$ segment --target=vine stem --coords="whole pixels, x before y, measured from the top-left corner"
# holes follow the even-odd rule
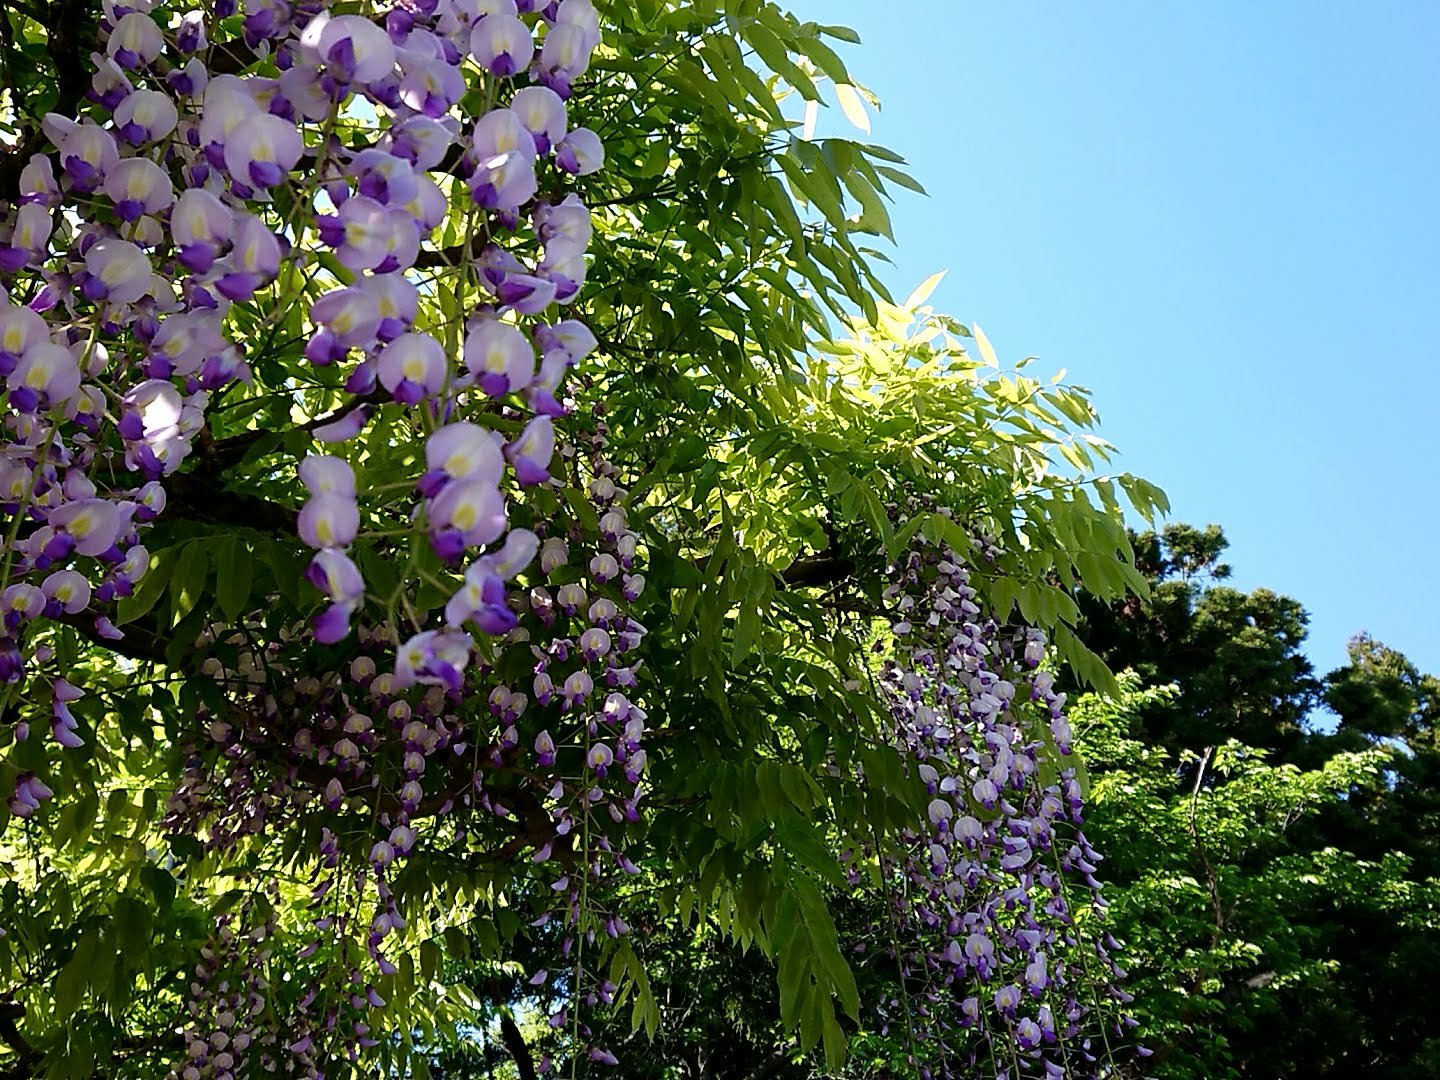
[[[583,809],[581,825],[582,841],[580,866],[581,876],[579,902],[576,911],[576,957],[572,978],[571,1080],[577,1077],[580,1051],[579,1024],[581,996],[581,983],[584,975],[583,962],[586,929],[584,925],[588,904],[590,807],[587,776],[584,771],[588,766],[592,737],[587,723],[584,745],[585,751],[580,778],[581,801]]]

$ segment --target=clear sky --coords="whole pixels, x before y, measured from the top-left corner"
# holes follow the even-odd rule
[[[898,299],[937,268],[950,273],[930,302],[961,319],[978,321],[1007,361],[1038,354],[1037,372],[1068,368],[1070,380],[1093,388],[1106,436],[1122,450],[1121,467],[1158,483],[1170,495],[1174,519],[1225,526],[1237,587],[1267,586],[1301,600],[1312,614],[1309,654],[1321,673],[1343,662],[1346,637],[1363,629],[1406,653],[1425,670],[1440,673],[1440,454],[1440,348],[1440,2],[1153,3],[1016,0],[790,0],[798,17],[857,29],[865,44],[840,50],[856,79],[881,97],[873,139],[905,155],[931,198],[901,192],[894,218],[899,247],[889,279]],[[818,134],[856,134],[833,107],[822,111]]]

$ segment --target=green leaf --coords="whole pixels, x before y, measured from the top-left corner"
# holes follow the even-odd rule
[[[942,270],[933,274],[918,285],[906,299],[902,306],[909,311],[914,311],[926,302],[947,274],[948,270]]]
[[[876,166],[876,171],[882,176],[917,194],[928,196],[928,191],[922,184],[906,172],[887,166]]]
[[[253,578],[253,557],[246,543],[237,536],[225,539],[216,549],[215,556],[217,602],[221,612],[230,624],[237,624],[244,613],[249,600]]]
[[[55,980],[53,994],[54,1019],[63,1024],[75,1013],[89,985],[98,950],[99,940],[98,932],[92,930],[81,937],[75,949]]]
[[[985,363],[992,368],[999,368],[999,362],[995,351],[988,338],[977,323],[972,324],[970,328]]]
[[[152,554],[149,569],[136,585],[131,595],[118,600],[116,620],[118,625],[136,621],[149,613],[164,594],[174,568],[178,546],[159,550]]]
[[[746,38],[761,58],[772,71],[783,78],[807,100],[820,100],[820,95],[814,83],[790,58],[787,48],[775,34],[758,24],[752,24],[745,32]]]
[[[779,991],[781,1021],[787,1028],[796,1025],[802,1003],[802,989],[808,989],[810,984],[811,951],[808,935],[797,933],[777,955],[777,983]],[[782,925],[793,926],[798,914],[790,903],[788,895],[780,901],[778,917]]]
[[[853,86],[845,83],[837,83],[836,88],[837,99],[842,111],[851,123],[862,132],[868,135],[871,130],[870,121],[863,102],[858,92]]]
[[[162,910],[168,910],[173,903],[176,893],[176,880],[169,871],[155,865],[145,865],[140,872],[141,879],[155,898],[157,906]]]
[[[861,44],[861,38],[857,32],[848,27],[837,25],[826,25],[819,27],[820,32],[827,36],[853,44]]]
[[[814,872],[838,888],[844,886],[845,876],[833,849],[827,844],[815,825],[803,817],[789,816],[776,828],[775,840],[797,864]]]
[[[170,623],[173,627],[193,611],[204,591],[210,563],[208,542],[196,540],[186,543],[181,550],[172,573],[169,590],[170,602]]]
[[[797,43],[801,52],[805,55],[830,79],[839,86],[850,83],[849,74],[844,63],[838,55],[817,37],[807,37],[801,36]]]

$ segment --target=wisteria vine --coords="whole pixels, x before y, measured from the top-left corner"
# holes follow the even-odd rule
[[[284,1002],[261,975],[275,929],[261,898],[222,918],[192,981],[182,1078],[240,1076],[249,1057],[291,1075],[324,1076],[325,1062],[375,1044],[367,1015],[385,1005],[373,980],[396,970],[384,946],[406,924],[388,882],[420,840],[414,822],[464,806],[550,828],[515,838],[569,868],[554,885],[576,958],[571,985],[576,1038],[585,1004],[610,992],[582,966],[583,941],[624,924],[587,904],[588,883],[633,867],[603,825],[636,819],[646,752],[633,657],[645,629],[627,613],[646,586],[598,418],[557,439],[556,424],[572,414],[564,379],[596,346],[583,323],[553,316],[584,283],[591,216],[565,180],[599,170],[605,152],[594,132],[569,126],[566,103],[600,39],[591,0],[412,0],[386,5],[220,0],[183,12],[143,1],[106,4],[87,109],[44,118],[53,151],[30,160],[0,262],[0,373],[8,388],[0,489],[11,522],[0,583],[2,708],[20,687],[49,685],[54,742],[71,749],[85,742],[68,704],[85,692],[53,670],[54,652],[36,640],[46,620],[62,620],[98,640],[122,640],[113,604],[132,593],[152,563],[142,534],[166,506],[168,482],[195,452],[213,404],[253,377],[245,357],[312,281],[336,282],[311,305],[303,356],[316,369],[339,369],[348,401],[303,428],[332,452],[303,457],[297,537],[314,552],[305,575],[325,601],[313,621],[264,646],[218,623],[202,635],[203,670],[226,691],[167,810],[166,826],[198,835],[212,851],[302,821],[310,805],[370,811],[376,830],[363,874],[342,860],[336,831],[323,827],[309,903],[314,934],[302,962],[333,935],[341,961]],[[408,514],[357,479],[366,428],[387,409],[424,435],[424,467]],[[398,516],[409,516],[451,585],[429,610],[414,585],[427,574],[414,549],[398,586],[383,596],[367,586],[352,546]],[[570,551],[591,540],[576,522],[556,533],[519,494],[583,478],[599,524],[598,548],[575,564]],[[448,281],[455,298],[477,290],[489,300],[464,313],[463,341],[421,313]],[[54,792],[36,773],[25,773],[7,800],[12,815],[28,817]],[[462,250],[427,247],[462,200]],[[253,301],[262,318],[239,339],[230,310]],[[353,658],[327,673],[313,649],[348,646]],[[462,705],[475,697],[488,702],[494,730],[476,725]],[[340,122],[374,137],[346,144]],[[528,686],[512,689],[500,672],[525,672]],[[359,902],[375,914],[356,931]],[[534,803],[518,817],[506,801]],[[533,528],[511,520],[520,505]]]
[[[0,251],[0,377],[5,380],[0,505],[10,520],[0,570],[0,712],[15,743],[36,737],[18,703],[48,702],[50,737],[62,753],[87,744],[70,704],[84,696],[44,633],[60,623],[101,644],[126,640],[115,610],[153,567],[145,537],[189,474],[215,455],[216,410],[243,394],[291,306],[316,293],[297,354],[339,404],[294,422],[308,449],[292,469],[305,500],[288,515],[317,611],[258,642],[238,620],[212,621],[194,641],[195,672],[215,684],[184,744],[185,768],[161,824],[224,859],[248,841],[301,833],[312,847],[307,879],[294,889],[247,878],[191,969],[172,1077],[223,1080],[262,1071],[321,1078],[385,1039],[384,978],[395,975],[409,922],[398,879],[417,852],[448,850],[499,862],[528,857],[549,887],[531,925],[556,931],[554,969],[529,972],[529,985],[558,987],[548,1022],[576,1061],[617,1064],[592,1019],[618,992],[602,969],[603,940],[630,932],[612,897],[638,868],[626,846],[647,794],[642,549],[610,447],[606,414],[574,385],[597,337],[563,310],[583,289],[593,224],[574,182],[604,166],[601,138],[568,117],[601,36],[592,0],[211,1],[194,9],[106,0],[87,106],[43,121],[50,148],[27,163]],[[890,863],[902,998],[880,1010],[922,1037],[921,1076],[970,1075],[984,1054],[1001,1076],[1094,1074],[1108,1058],[1082,1036],[1092,978],[1073,969],[1087,948],[1108,981],[1118,975],[1108,949],[1078,925],[1065,882],[1078,877],[1092,910],[1103,910],[1073,771],[1043,781],[1048,745],[1069,752],[1062,700],[1038,665],[1044,642],[984,618],[959,557],[911,554],[887,596],[900,614],[880,690],[893,712],[895,740],[931,786],[930,833],[908,836],[912,858]],[[373,483],[367,437],[413,439],[420,462],[400,485]],[[27,819],[55,794],[45,775],[27,770],[6,795],[10,814]],[[285,903],[300,905],[305,938],[286,954],[288,980],[270,976]],[[1041,731],[1022,715],[1027,694],[1047,718]],[[377,577],[365,548],[395,568]]]
[[[968,558],[993,566],[1000,552],[993,540],[976,537],[966,553],[919,541],[901,560],[884,594],[895,619],[875,649],[880,656],[879,693],[890,709],[895,743],[914,765],[930,794],[927,828],[904,835],[904,856],[874,852],[890,885],[888,951],[898,970],[902,995],[879,1006],[885,1024],[904,1033],[917,1074],[926,1080],[989,1075],[1007,1078],[1105,1076],[1114,1068],[1120,1047],[1145,1055],[1126,1040],[1134,1021],[1119,1010],[1131,997],[1119,984],[1124,973],[1111,955],[1119,944],[1104,929],[1105,898],[1096,874],[1100,857],[1082,833],[1082,784],[1073,761],[1070,728],[1051,673],[1041,669],[1046,643],[1041,631],[1007,625],[987,611],[971,579]],[[861,880],[852,852],[851,880]]]

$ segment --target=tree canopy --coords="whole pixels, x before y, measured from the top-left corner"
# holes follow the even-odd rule
[[[1435,857],[1436,819],[1435,678],[1423,674],[1400,653],[1363,634],[1350,641],[1349,664],[1318,678],[1302,655],[1307,622],[1300,602],[1260,588],[1246,595],[1228,586],[1223,529],[1176,524],[1134,538],[1138,564],[1152,580],[1153,607],[1083,601],[1086,636],[1116,669],[1132,668],[1124,693],[1111,701],[1088,695],[1073,710],[1078,744],[1097,780],[1090,831],[1104,852],[1116,934],[1127,942],[1131,990],[1152,1057],[1147,1069],[1162,1077],[1407,1077],[1435,1075],[1440,1037],[1426,987],[1440,948],[1440,878]]]

